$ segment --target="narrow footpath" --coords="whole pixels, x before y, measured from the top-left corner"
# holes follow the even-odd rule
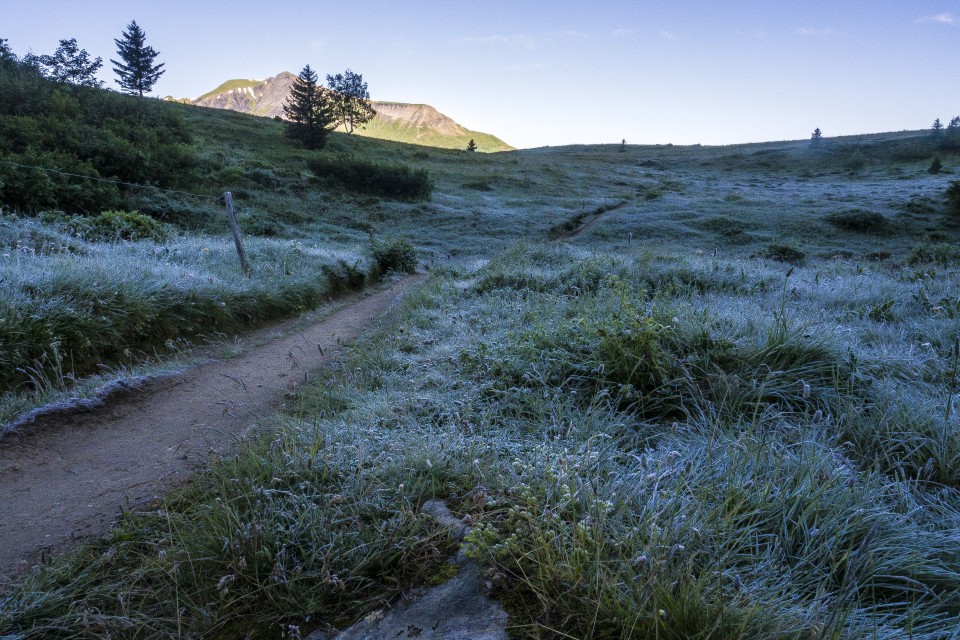
[[[308,373],[335,359],[339,347],[362,333],[422,277],[413,276],[366,297],[301,330],[253,348],[232,359],[207,363],[172,376],[157,378],[137,389],[116,395],[91,412],[51,414],[0,441],[0,585],[51,552],[61,550],[74,539],[102,535],[122,511],[159,497],[205,464],[211,453],[228,449],[261,418],[271,415],[283,395],[305,380]],[[245,341],[256,344],[256,337],[270,334],[269,328]]]

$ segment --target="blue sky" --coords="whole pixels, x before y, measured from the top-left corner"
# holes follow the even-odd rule
[[[80,47],[106,60],[102,77],[115,87],[108,59],[116,56],[114,42],[131,18],[137,20],[168,69],[153,93],[194,98],[230,78],[264,78],[285,70],[297,73],[307,62],[323,75],[350,68],[364,75],[374,99],[428,103],[472,129],[493,133],[518,147],[587,143],[725,143],[804,138],[817,126],[828,136],[929,127],[937,116],[945,122],[960,113],[960,0],[816,0],[779,2],[768,0],[691,1],[687,0],[500,1],[368,0],[359,3],[314,1],[67,1],[31,2],[0,0],[0,37],[7,38],[15,53],[52,53],[60,38],[76,37]]]

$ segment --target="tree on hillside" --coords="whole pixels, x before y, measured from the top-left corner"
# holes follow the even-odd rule
[[[822,133],[819,128],[815,128],[811,136],[811,145],[817,146],[821,143],[822,139]]]
[[[471,152],[475,152],[479,149],[478,148],[474,140],[475,139],[470,139],[466,147],[466,151]]]
[[[939,137],[944,127],[939,118],[936,118],[931,128],[932,135],[935,139]]]
[[[307,149],[318,149],[323,147],[329,134],[329,129],[334,126],[335,120],[329,92],[318,84],[318,77],[308,63],[299,74],[284,105],[284,113],[288,120],[286,134],[290,138],[301,140]]]
[[[946,129],[947,133],[947,137],[952,140],[960,137],[960,116],[956,116],[951,119]]]
[[[16,61],[16,56],[13,52],[8,43],[7,39],[0,38],[0,61]]]
[[[132,21],[119,39],[113,40],[118,48],[118,55],[123,62],[110,59],[118,76],[117,82],[123,91],[132,95],[138,95],[142,97],[145,92],[149,92],[162,74],[165,73],[164,64],[153,64],[159,54],[156,50],[145,44],[145,32],[137,25],[136,21]]]
[[[357,74],[348,69],[342,74],[326,75],[327,85],[332,92],[331,99],[336,125],[342,125],[348,134],[352,134],[356,127],[362,125],[372,119],[375,113],[370,103],[367,83],[363,81],[362,74]]]
[[[83,86],[100,88],[104,83],[96,78],[96,74],[103,65],[102,58],[98,57],[91,59],[87,51],[78,47],[76,38],[59,40],[59,46],[53,55],[42,55],[37,59],[45,75],[53,80]]]

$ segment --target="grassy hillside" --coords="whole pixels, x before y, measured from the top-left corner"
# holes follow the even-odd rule
[[[251,88],[262,82],[258,80],[248,79],[232,79],[226,81],[214,89],[200,96],[197,100],[202,100],[206,98],[218,95],[218,94],[245,88]]]
[[[266,315],[269,291],[312,292],[324,265],[370,263],[368,237],[407,236],[431,276],[376,333],[361,340],[252,442],[212,466],[188,487],[122,520],[110,535],[28,573],[0,594],[0,637],[268,637],[348,624],[410,586],[441,578],[455,542],[418,509],[426,499],[441,498],[476,524],[465,544],[510,612],[515,637],[718,638],[946,638],[953,634],[960,611],[960,269],[960,220],[943,196],[960,171],[954,143],[916,132],[826,140],[815,149],[806,141],[716,147],[578,146],[475,155],[336,134],[322,155],[347,163],[357,159],[427,171],[434,188],[430,199],[411,202],[348,192],[307,169],[315,155],[284,139],[279,122],[170,103],[164,107],[188,126],[199,166],[193,193],[234,192],[243,228],[254,247],[254,277],[230,276],[230,248],[217,201],[133,188],[124,204],[165,222],[168,236],[134,241],[77,237],[63,215],[5,217],[4,279],[37,317],[82,318],[66,291],[83,291],[89,303],[146,289],[183,290],[191,301],[218,300]],[[928,173],[934,155],[943,160],[944,173]],[[286,314],[314,302],[303,296]]]
[[[376,117],[354,132],[361,136],[421,146],[449,149],[465,149],[470,139],[474,140],[480,152],[495,152],[512,150],[513,148],[495,136],[491,134],[467,130],[459,135],[440,134],[427,128],[416,127],[410,123],[398,120],[387,120]]]

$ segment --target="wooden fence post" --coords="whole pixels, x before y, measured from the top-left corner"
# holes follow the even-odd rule
[[[224,201],[226,206],[229,225],[235,241],[236,248],[244,274],[249,277],[250,269],[243,247],[240,232],[236,220],[233,207],[233,201],[231,192],[224,192]]]

